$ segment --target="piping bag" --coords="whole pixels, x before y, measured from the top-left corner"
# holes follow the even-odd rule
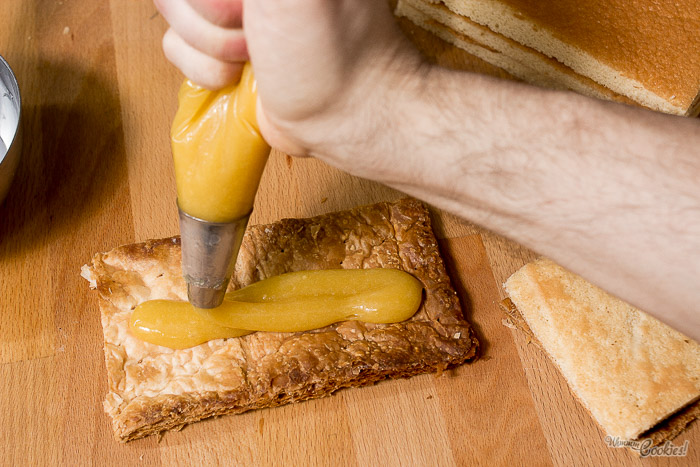
[[[245,64],[240,81],[216,92],[198,86],[186,79],[179,91],[179,106],[171,130],[171,142],[175,169],[181,240],[183,275],[187,285],[188,299],[197,308],[214,308],[221,305],[233,271],[243,237],[252,209],[259,182],[270,152],[270,147],[263,139],[257,123],[256,112],[257,91],[255,78],[250,63]]]

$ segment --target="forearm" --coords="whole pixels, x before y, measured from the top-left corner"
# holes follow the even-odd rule
[[[163,41],[168,56],[191,77],[200,77],[212,86],[223,86],[249,56],[256,70],[260,100],[258,115],[261,131],[270,144],[293,155],[314,155],[351,173],[387,183],[511,238],[543,254],[700,340],[700,223],[700,121],[670,117],[564,93],[548,91],[426,65],[398,29],[386,4],[375,0],[353,1],[306,0],[302,9],[298,1],[264,0],[191,0],[155,1],[173,28]],[[245,42],[240,26],[245,21]]]
[[[497,82],[481,76],[435,69],[422,89],[404,93],[395,103],[397,128],[388,128],[386,141],[376,146],[390,153],[386,165],[377,168],[389,184],[508,237],[552,259],[700,341],[700,135],[699,121],[692,119],[676,118],[564,93],[541,90],[514,83]]]

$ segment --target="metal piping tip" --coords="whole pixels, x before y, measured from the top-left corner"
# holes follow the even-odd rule
[[[250,215],[245,216],[228,223],[220,223],[208,222],[189,215],[178,208],[181,235],[182,267],[183,275],[187,284],[189,301],[197,308],[214,308],[219,306],[223,301],[235,264],[243,237]]]

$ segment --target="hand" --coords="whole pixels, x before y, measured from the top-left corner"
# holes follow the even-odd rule
[[[170,26],[163,39],[163,47],[166,57],[192,81],[206,88],[214,90],[221,88],[239,78],[244,63],[249,59],[244,35],[242,29],[242,0],[154,0],[154,4]]]
[[[258,117],[262,133],[271,145],[291,155],[314,155],[352,173],[376,179],[387,178],[385,172],[397,163],[377,156],[378,134],[397,121],[391,108],[393,100],[404,88],[416,85],[417,70],[424,65],[419,55],[399,32],[386,2],[374,0],[161,0],[155,0],[156,5],[171,26],[164,38],[165,55],[192,80],[206,87],[219,88],[236,79],[243,61],[247,60],[249,49],[258,82],[260,102]],[[240,28],[245,22],[245,39]]]
[[[260,121],[264,134],[273,145],[295,155],[313,155],[353,173],[366,172],[357,166],[367,166],[367,175],[377,178],[370,162],[362,160],[360,154],[369,154],[374,135],[387,124],[395,124],[387,108],[392,95],[412,73],[422,60],[401,34],[385,1],[369,0],[244,0],[244,22],[248,44],[259,85],[263,112]]]

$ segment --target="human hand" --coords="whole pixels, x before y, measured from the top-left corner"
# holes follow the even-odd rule
[[[343,169],[372,178],[381,178],[382,166],[389,163],[370,156],[369,150],[386,125],[396,124],[391,109],[393,98],[405,87],[414,85],[415,71],[424,64],[418,54],[401,35],[385,2],[372,0],[155,0],[156,5],[171,26],[163,41],[166,56],[192,80],[206,87],[219,88],[236,79],[249,50],[258,82],[260,101],[258,118],[262,133],[270,144],[289,154],[317,156]],[[240,27],[245,23],[245,38]]]
[[[191,80],[199,85],[212,90],[219,89],[239,79],[244,63],[249,59],[242,27],[242,0],[154,0],[154,4],[170,26],[163,38],[163,49],[167,58]]]

